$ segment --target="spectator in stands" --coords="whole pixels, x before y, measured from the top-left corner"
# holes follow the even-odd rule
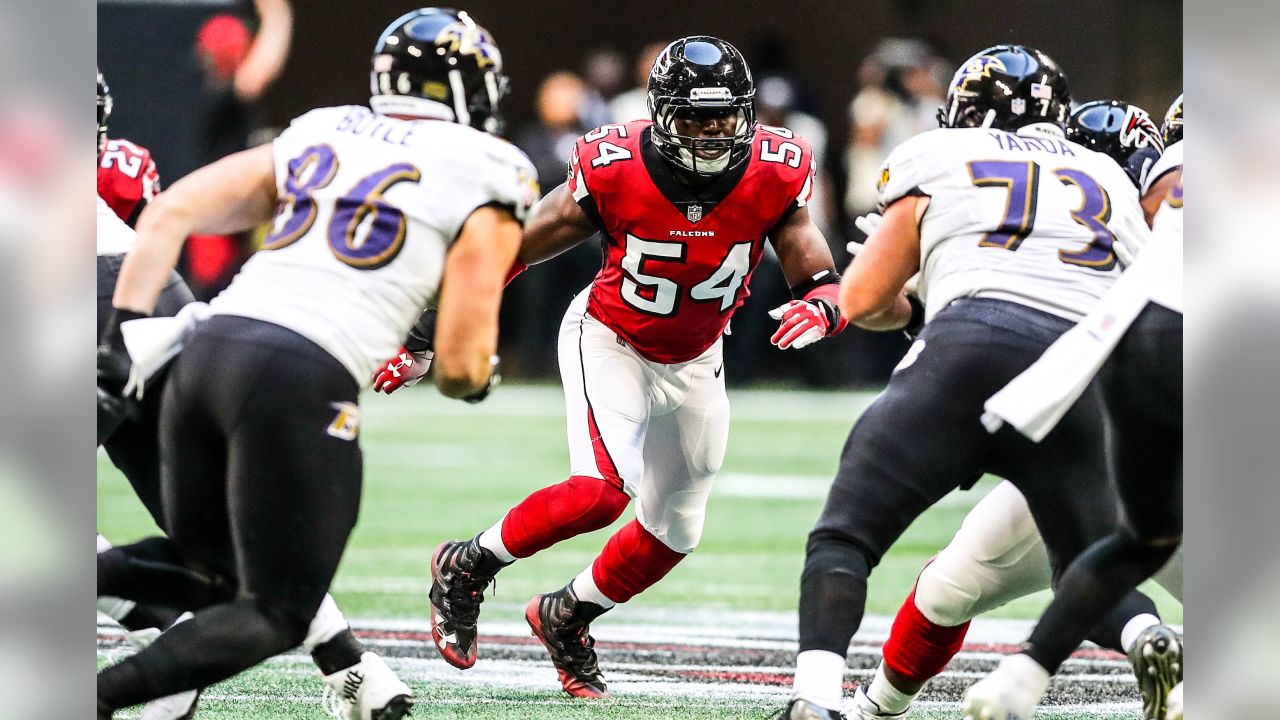
[[[507,291],[501,321],[504,342],[509,340],[523,349],[504,360],[513,374],[554,376],[557,365],[555,345],[562,316],[573,296],[589,284],[600,265],[600,250],[591,243],[583,243],[516,279]],[[541,189],[544,194],[564,182],[568,159],[577,137],[590,128],[582,121],[588,91],[581,78],[570,71],[558,71],[544,78],[539,88],[536,102],[537,124],[517,134],[515,142],[528,156],[536,168]]]
[[[584,127],[596,127],[613,121],[610,101],[622,91],[627,81],[627,68],[625,59],[617,50],[610,48],[599,48],[587,54],[583,64],[583,78],[586,84],[586,96],[581,117]]]
[[[637,55],[633,69],[633,77],[634,87],[614,97],[610,104],[613,122],[626,122],[639,119],[647,119],[649,115],[646,98],[648,77],[654,61],[661,52],[668,45],[669,41],[651,42],[644,46]]]
[[[229,13],[216,14],[205,21],[196,34],[195,53],[203,72],[205,88],[197,127],[200,165],[208,164],[257,143],[256,133],[261,124],[258,105],[262,96],[283,70],[291,44],[293,17],[289,0],[254,0],[255,18]],[[251,239],[248,235],[234,236],[191,236],[185,250],[185,271],[194,294],[200,299],[208,299],[224,288],[252,252]],[[257,32],[250,30],[250,20],[256,20]]]

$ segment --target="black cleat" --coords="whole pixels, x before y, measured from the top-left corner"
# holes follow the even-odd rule
[[[432,557],[431,568],[433,582],[429,596],[431,608],[431,631],[436,647],[447,662],[460,669],[468,669],[475,664],[477,657],[477,622],[484,591],[497,573],[505,564],[499,561],[492,552],[480,546],[477,537],[468,542],[448,541],[439,546]]]
[[[1163,625],[1155,625],[1143,631],[1136,640],[1128,655],[1134,671],[1143,700],[1144,720],[1165,720],[1169,693],[1183,678],[1183,649],[1182,638],[1172,629]]]
[[[561,590],[536,596],[527,605],[526,618],[534,636],[538,638],[547,650],[556,668],[564,691],[573,696],[585,698],[604,698],[610,695],[598,665],[593,639],[589,632],[589,623],[606,611],[601,606],[578,599],[570,584]]]
[[[839,711],[825,708],[803,699],[793,698],[783,712],[778,716],[776,720],[846,720],[846,716]]]

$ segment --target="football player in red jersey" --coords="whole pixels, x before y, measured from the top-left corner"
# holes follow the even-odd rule
[[[107,123],[112,110],[112,99],[100,72],[98,76],[98,117],[97,146],[98,150],[97,185],[98,194],[122,221],[133,227],[142,210],[160,189],[159,175],[154,161],[148,149],[123,139],[107,139]]]
[[[568,480],[533,493],[473,540],[443,543],[433,555],[432,624],[435,642],[448,663],[467,669],[477,660],[476,623],[485,588],[502,567],[571,537],[609,526],[636,500],[636,519],[619,529],[592,564],[562,589],[534,597],[525,617],[552,657],[565,692],[582,698],[608,695],[588,630],[590,621],[655,584],[699,543],[708,495],[724,456],[729,426],[729,407],[722,374],[721,335],[747,294],[748,281],[770,241],[796,298],[770,313],[782,322],[771,341],[781,349],[803,347],[845,328],[835,304],[839,280],[826,242],[807,210],[815,166],[808,144],[788,130],[755,123],[753,80],[741,53],[724,40],[698,35],[671,43],[656,60],[648,80],[650,120],[600,126],[581,137],[573,149],[566,182],[541,199],[526,230],[517,268],[544,261],[600,232],[604,239],[604,265],[592,284],[569,306],[560,330],[559,359],[566,400],[571,469]],[[389,392],[404,383],[403,355],[381,372],[375,387]]]

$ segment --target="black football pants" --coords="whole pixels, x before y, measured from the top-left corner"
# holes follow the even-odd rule
[[[161,410],[162,504],[170,539],[153,538],[122,550],[137,550],[140,560],[101,582],[100,592],[143,601],[168,602],[177,607],[205,606],[193,618],[165,633],[144,651],[98,674],[98,700],[115,709],[218,682],[300,644],[332,580],[358,513],[363,460],[355,437],[359,419],[356,381],[332,356],[304,338],[279,326],[242,317],[214,316],[197,329],[170,370]],[[189,573],[184,577],[175,576],[175,565]]]
[[[957,487],[968,488],[986,472],[1007,478],[1022,491],[1045,542],[1055,576],[1078,554],[1114,527],[1114,513],[1108,509],[1102,408],[1097,394],[1088,391],[1041,444],[1033,443],[1009,427],[990,435],[980,422],[984,401],[1033,363],[1057,337],[1073,325],[1070,321],[1014,303],[988,299],[960,299],[938,313],[906,356],[884,391],[861,416],[849,434],[827,502],[808,543],[800,600],[800,650],[827,650],[844,656],[865,611],[867,577],[889,548],[919,515]],[[1095,636],[1100,643],[1117,648],[1123,622],[1141,612],[1155,612],[1154,603],[1135,592]]]
[[[1052,673],[1056,672],[1094,622],[1108,612],[1130,590],[1159,570],[1176,550],[1182,534],[1182,365],[1183,315],[1155,304],[1149,304],[1134,322],[1102,370],[1098,379],[1113,425],[1109,459],[1122,516],[1120,527],[1077,558],[1063,574],[1056,594],[1030,638],[1027,653]]]
[[[157,377],[149,383],[148,392],[144,393],[137,416],[123,420],[115,431],[103,442],[103,446],[112,462],[125,476],[149,513],[160,528],[165,528],[160,505],[159,411],[162,377]],[[99,338],[112,312],[112,298],[116,283],[125,255],[106,255],[97,257],[97,326]],[[182,307],[194,301],[193,295],[181,277],[174,273],[158,299],[152,316],[165,317],[176,315]]]

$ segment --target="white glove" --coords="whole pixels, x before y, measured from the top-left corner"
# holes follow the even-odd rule
[[[879,230],[882,226],[884,222],[883,216],[878,213],[870,213],[857,217],[854,222],[856,227],[869,237]]]
[[[869,237],[879,230],[883,226],[884,218],[880,213],[868,213],[867,215],[859,216],[854,221],[855,226]],[[918,295],[919,273],[915,273],[904,285],[904,290],[909,294]],[[864,244],[857,241],[849,241],[846,246],[847,251],[855,257],[864,249]]]

